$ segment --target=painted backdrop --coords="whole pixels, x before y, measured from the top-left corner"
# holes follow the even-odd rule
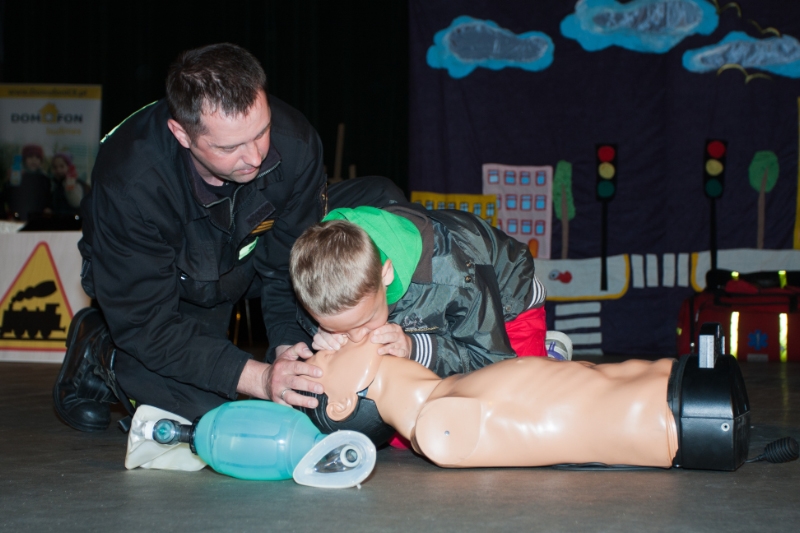
[[[800,101],[800,4],[778,0],[747,0],[718,3],[713,0],[448,1],[414,0],[410,1],[410,188],[421,202],[426,194],[498,194],[498,221],[535,251],[538,276],[548,285],[548,326],[571,334],[579,353],[674,354],[679,303],[705,285],[705,273],[713,266],[746,272],[762,270],[800,270],[798,215],[798,108]],[[541,191],[530,189],[541,174]],[[530,168],[548,169],[531,174]]]

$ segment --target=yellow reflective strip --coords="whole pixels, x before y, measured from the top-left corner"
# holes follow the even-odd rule
[[[733,357],[738,358],[738,338],[739,334],[738,330],[739,322],[739,312],[731,312],[730,331],[730,352]]]
[[[786,270],[782,270],[778,272],[780,283],[780,287],[783,288],[786,286],[787,282],[786,275]]]
[[[735,271],[731,272],[731,278],[735,280],[738,280],[739,276],[739,272]]]
[[[788,359],[788,313],[779,313],[779,339],[780,361],[785,363]]]

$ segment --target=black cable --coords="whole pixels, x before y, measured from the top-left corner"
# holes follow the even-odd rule
[[[567,463],[563,464],[551,465],[551,468],[558,470],[579,471],[623,471],[646,470],[663,470],[663,468],[646,466],[627,465],[621,464],[610,465],[603,463]]]
[[[752,459],[747,459],[747,463],[755,462],[765,460],[771,463],[782,463],[797,460],[800,455],[800,447],[795,439],[791,437],[785,437],[768,444],[765,448],[764,452],[760,455]]]

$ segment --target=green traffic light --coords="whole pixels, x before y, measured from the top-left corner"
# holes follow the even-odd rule
[[[717,179],[708,179],[705,184],[705,192],[708,197],[713,198],[717,198],[721,196],[723,189],[722,183]]]
[[[602,199],[608,199],[614,196],[615,190],[615,186],[612,182],[608,181],[602,181],[597,184],[597,196]]]

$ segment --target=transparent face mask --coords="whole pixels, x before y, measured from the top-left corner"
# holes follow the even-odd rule
[[[358,432],[346,430],[342,430],[333,433],[319,441],[300,461],[295,468],[293,475],[294,480],[299,484],[321,488],[344,488],[357,486],[369,476],[374,467],[376,459],[376,448],[369,438]]]

